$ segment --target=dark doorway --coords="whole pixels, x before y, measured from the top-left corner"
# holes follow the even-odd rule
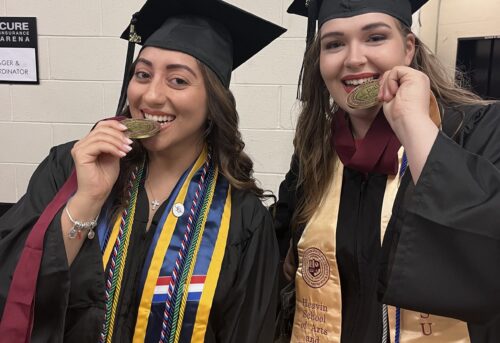
[[[500,100],[500,36],[492,37],[466,38],[459,38],[458,42],[457,57],[456,65],[458,69],[465,73],[469,79],[471,84],[471,90],[486,99],[493,99]]]

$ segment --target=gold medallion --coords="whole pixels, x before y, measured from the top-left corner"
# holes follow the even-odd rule
[[[144,119],[124,119],[121,123],[129,129],[125,132],[128,133],[128,137],[132,139],[142,139],[151,137],[155,135],[160,131],[161,125],[157,122],[152,120]]]
[[[373,80],[362,84],[358,86],[349,94],[347,98],[347,102],[348,106],[354,109],[366,109],[375,106],[380,102],[377,98],[379,90],[379,80]]]

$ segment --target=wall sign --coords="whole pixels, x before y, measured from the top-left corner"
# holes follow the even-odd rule
[[[36,17],[0,17],[0,83],[10,83],[39,84],[38,69],[38,55],[37,38]]]

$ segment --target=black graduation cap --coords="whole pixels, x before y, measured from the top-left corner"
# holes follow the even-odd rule
[[[285,29],[259,17],[220,0],[148,0],[139,12],[135,13],[130,24],[120,37],[129,41],[129,50],[120,100],[117,113],[123,108],[128,81],[127,77],[132,58],[135,43],[145,46],[150,46],[183,52],[196,58],[209,67],[219,78],[225,86],[229,87],[231,72],[250,58],[283,33]]]
[[[372,12],[381,12],[392,16],[398,19],[404,24],[410,28],[412,24],[412,14],[422,7],[428,0],[294,0],[288,9],[288,13],[309,17],[307,40],[309,44],[312,40],[316,30],[316,19],[318,22],[318,29],[325,22],[331,19],[340,18],[345,18]]]

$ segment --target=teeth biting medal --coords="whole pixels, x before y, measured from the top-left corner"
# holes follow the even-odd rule
[[[366,109],[375,106],[380,102],[377,98],[379,90],[379,80],[373,80],[362,84],[355,88],[352,92],[348,94],[347,101],[348,106],[354,109]]]
[[[159,132],[161,127],[160,123],[152,120],[144,119],[135,119],[129,118],[124,120],[120,122],[127,127],[127,131],[129,138],[134,139],[142,139],[151,137],[155,135]]]

